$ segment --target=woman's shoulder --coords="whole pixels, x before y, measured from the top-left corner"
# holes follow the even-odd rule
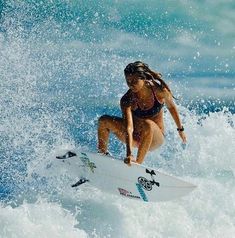
[[[171,97],[171,94],[167,88],[163,87],[160,85],[154,85],[154,92],[157,97],[161,100],[163,100],[167,98]]]
[[[130,106],[132,105],[134,100],[133,93],[132,94],[131,90],[128,90],[122,97],[120,101],[121,106],[127,106],[125,107]]]

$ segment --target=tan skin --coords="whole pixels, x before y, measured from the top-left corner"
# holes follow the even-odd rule
[[[107,152],[109,133],[111,132],[115,134],[122,142],[126,143],[126,156],[125,163],[131,166],[131,162],[142,163],[148,151],[156,149],[162,145],[164,141],[164,132],[163,109],[156,115],[152,117],[143,119],[135,117],[131,112],[137,108],[136,100],[141,109],[146,110],[152,107],[154,103],[153,93],[151,87],[153,88],[157,99],[160,103],[164,103],[167,107],[178,128],[182,128],[181,122],[177,108],[173,100],[172,95],[166,88],[162,89],[151,82],[143,79],[137,73],[132,75],[126,75],[126,81],[129,89],[125,95],[121,99],[122,118],[105,115],[99,118],[98,133],[98,149],[102,154]],[[182,131],[178,131],[179,135],[184,143],[186,143],[186,134]],[[132,147],[137,147],[138,151],[136,161],[132,154]]]

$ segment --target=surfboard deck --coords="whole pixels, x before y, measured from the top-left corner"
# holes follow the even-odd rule
[[[60,155],[56,156],[55,161],[61,167],[62,165],[64,173],[68,173],[74,180],[72,187],[84,186],[83,184],[89,183],[93,186],[103,191],[123,197],[149,202],[167,201],[181,197],[189,193],[196,188],[196,186],[173,176],[165,174],[154,169],[135,163],[128,167],[122,160],[109,156],[96,153],[79,151],[68,151]]]

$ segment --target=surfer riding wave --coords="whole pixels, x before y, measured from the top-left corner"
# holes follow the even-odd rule
[[[117,137],[120,140],[126,144],[126,157],[124,162],[131,166],[131,161],[141,164],[144,160],[145,156],[148,151],[156,149],[162,145],[164,141],[164,134],[163,107],[165,104],[175,122],[179,135],[184,143],[186,143],[186,136],[184,132],[184,128],[181,122],[177,108],[174,102],[172,93],[169,87],[162,78],[162,75],[150,69],[148,65],[140,61],[136,61],[136,62],[128,64],[124,70],[127,86],[128,84],[129,90],[121,97],[120,104],[122,112],[122,117],[104,115],[99,118],[98,129],[98,149],[99,153],[107,154],[109,136],[110,132],[114,133]],[[137,146],[138,150],[136,161],[132,153],[132,148]]]

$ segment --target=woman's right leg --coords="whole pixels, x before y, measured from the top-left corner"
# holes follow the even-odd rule
[[[100,117],[98,121],[98,151],[102,153],[106,153],[107,151],[109,136],[110,132],[114,133],[118,138],[120,140],[125,143],[126,139],[126,129],[124,124],[124,120],[122,118],[113,116],[105,115],[104,115]]]

